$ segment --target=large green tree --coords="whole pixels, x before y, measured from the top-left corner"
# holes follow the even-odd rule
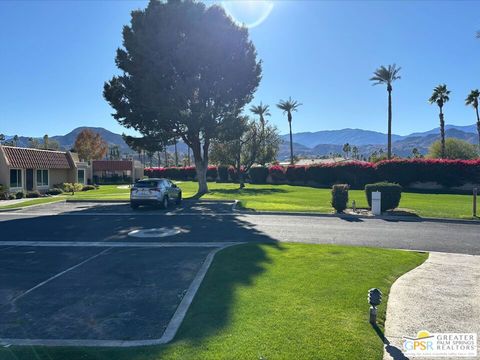
[[[116,64],[123,73],[107,82],[104,87],[104,96],[115,110],[114,117],[119,123],[140,133],[155,138],[155,133],[171,133],[173,138],[181,138],[192,150],[199,184],[198,195],[208,192],[206,176],[211,141],[218,137],[219,129],[224,128],[233,114],[237,114],[252,98],[261,78],[261,64],[257,59],[257,53],[246,28],[237,26],[221,7],[216,5],[208,6],[201,2],[173,0],[162,2],[152,0],[144,10],[132,11],[131,23],[123,28],[123,48],[117,49]]]
[[[391,96],[393,88],[392,84],[396,80],[400,79],[399,73],[402,67],[397,67],[396,64],[386,66],[381,66],[374,72],[374,76],[369,80],[373,82],[373,85],[377,85],[381,84],[387,86],[388,98],[388,121],[387,158],[391,160],[392,152],[392,96]]]
[[[475,146],[463,140],[455,138],[448,138],[445,142],[445,148],[443,151],[441,141],[436,141],[430,146],[429,150],[428,157],[433,158],[462,159],[465,160],[474,159],[479,156],[478,152]]]
[[[287,119],[289,124],[290,146],[290,162],[292,166],[294,164],[293,145],[292,125],[291,125],[293,117],[292,116],[292,112],[297,111],[298,107],[303,105],[295,100],[292,100],[290,96],[288,100],[280,100],[280,101],[277,105],[278,108],[282,110],[283,110],[284,115],[286,112],[287,116]]]
[[[479,138],[479,148],[480,146],[480,118],[478,109],[479,103],[480,91],[477,89],[473,90],[472,90],[465,100],[465,104],[468,106],[470,105],[475,109],[477,122],[476,123],[477,127],[477,131]]]
[[[244,174],[248,172],[253,165],[262,163],[273,162],[276,158],[281,140],[277,128],[266,120],[262,124],[251,119],[247,116],[239,116],[235,129],[223,135],[220,139],[213,142],[210,156],[213,162],[222,165],[230,165],[234,166],[239,176],[240,189],[244,187]]]
[[[444,158],[446,157],[445,142],[445,125],[443,109],[445,103],[449,101],[449,96],[450,92],[445,84],[441,84],[435,87],[431,96],[429,99],[430,104],[436,103],[439,108],[440,131],[441,139],[441,157]]]

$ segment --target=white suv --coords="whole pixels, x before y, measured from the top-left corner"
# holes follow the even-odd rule
[[[163,208],[168,208],[169,204],[173,202],[180,205],[182,197],[182,191],[178,186],[167,179],[155,178],[141,180],[136,182],[131,189],[130,196],[130,204],[133,209],[137,208],[141,205],[152,205],[159,206]]]

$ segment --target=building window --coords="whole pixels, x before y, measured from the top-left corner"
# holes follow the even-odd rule
[[[78,183],[85,184],[85,170],[83,169],[79,169],[78,172]]]
[[[11,169],[10,172],[10,188],[21,188],[22,186],[22,170],[20,169]]]
[[[49,183],[49,175],[48,170],[37,170],[37,176],[36,181],[37,187],[48,187]]]

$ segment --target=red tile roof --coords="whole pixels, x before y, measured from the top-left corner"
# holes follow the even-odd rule
[[[92,163],[93,171],[123,171],[132,170],[133,166],[133,165],[132,161],[128,160],[93,160]]]
[[[68,153],[59,151],[55,151],[6,146],[2,146],[3,149],[10,167],[15,168],[59,169],[69,169],[74,168],[74,164]]]

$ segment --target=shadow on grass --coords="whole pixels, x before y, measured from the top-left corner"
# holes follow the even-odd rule
[[[268,188],[264,188],[260,189],[256,188],[249,188],[247,187],[242,189],[236,188],[238,189],[218,189],[209,191],[210,194],[231,195],[243,195],[254,196],[269,195],[276,194],[287,193],[288,191],[284,189]]]
[[[145,229],[164,226],[175,226],[189,230],[174,237],[155,239],[156,242],[221,242],[241,241],[250,243],[226,248],[217,254],[178,332],[171,345],[125,349],[97,348],[13,347],[0,349],[0,359],[6,359],[159,359],[171,353],[171,347],[180,343],[195,347],[203,344],[211,338],[223,332],[231,324],[235,309],[235,295],[238,288],[252,285],[257,277],[265,271],[265,267],[271,260],[266,251],[266,247],[272,247],[283,252],[281,244],[259,231],[252,225],[233,216],[208,216],[200,214],[193,216],[164,216],[164,212],[160,211],[156,214],[149,214],[143,211],[132,215],[127,204],[113,204],[108,206],[96,205],[89,208],[81,208],[63,215],[11,219],[0,223],[0,240],[63,241],[98,241],[102,242],[117,241],[127,241],[132,244],[137,240],[126,235],[133,229]],[[67,309],[61,297],[56,298],[52,297],[49,306],[61,309]],[[140,326],[126,318],[122,318],[116,326],[125,327]],[[152,334],[152,338],[161,338],[163,329],[160,323],[157,333]],[[102,281],[102,274],[98,273],[93,281]],[[145,310],[132,308],[132,314]],[[102,213],[110,213],[118,215],[96,216]],[[161,293],[162,289],[157,289],[151,293]],[[0,337],[8,337],[7,333],[0,333]],[[57,337],[62,338],[61,327]],[[107,256],[101,261],[109,261]],[[152,323],[157,320],[152,316]],[[96,314],[92,309],[90,315]],[[115,311],[114,303],[111,311]]]

